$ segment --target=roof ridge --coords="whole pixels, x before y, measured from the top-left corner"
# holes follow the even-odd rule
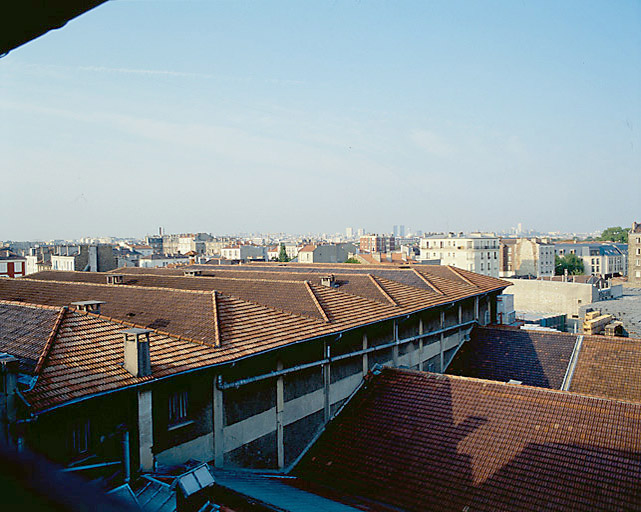
[[[4,299],[0,299],[0,304],[5,304],[10,305],[30,307],[37,308],[53,310],[59,311],[61,306],[54,306],[50,305],[33,303],[21,301],[9,300]]]
[[[319,300],[313,290],[309,281],[305,279],[304,283],[312,299],[320,312],[326,323],[331,323],[331,322],[327,314],[323,308]]]
[[[426,284],[434,291],[439,294],[442,295],[447,295],[441,290],[434,284],[424,275],[414,268],[412,268],[413,272]]]
[[[220,330],[219,323],[218,307],[217,300],[217,292],[215,289],[212,294],[213,311],[214,319],[214,340],[217,347],[221,346]]]
[[[303,282],[300,280],[287,280],[283,279],[279,280],[269,279],[252,279],[248,277],[231,277],[212,275],[202,275],[197,277],[200,279],[224,279],[241,281],[266,282],[273,282],[297,284]],[[171,278],[175,279],[186,278],[182,275],[175,275],[167,274],[169,275],[142,273],[129,273],[123,272],[124,275],[131,276],[143,276],[152,277]],[[136,285],[125,285],[129,287],[136,287]],[[148,286],[141,286],[144,288],[155,288]],[[252,272],[250,271],[239,271],[242,272]],[[163,287],[159,287],[165,289],[170,289]],[[121,284],[116,286],[122,286]],[[200,291],[199,289],[194,291]]]
[[[376,279],[373,274],[369,273],[366,275],[368,275],[370,279],[381,293],[384,295],[391,304],[398,307],[399,305],[391,296],[382,286]]]
[[[121,285],[102,283],[92,283],[81,281],[64,281],[44,279],[34,279],[28,278],[23,281],[28,282],[53,283],[70,285],[68,284],[73,284],[89,286],[95,286],[109,288],[127,289],[152,290],[158,290],[187,293],[194,293],[208,295],[212,290],[201,290],[183,289],[163,287],[130,285]],[[131,276],[136,274],[127,274]]]
[[[475,287],[480,289],[481,287],[472,281],[467,277],[460,272],[459,269],[450,265],[447,265],[447,268],[466,282],[471,285]]]
[[[38,376],[42,369],[44,365],[46,359],[53,345],[55,338],[56,338],[68,307],[64,306],[59,308],[59,312],[53,326],[42,352],[38,360],[34,370],[34,375]]]

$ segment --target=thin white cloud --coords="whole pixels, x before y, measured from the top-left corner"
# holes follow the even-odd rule
[[[426,130],[414,130],[410,135],[413,142],[419,147],[425,151],[435,156],[442,157],[448,157],[455,153],[455,147],[443,137],[432,131]]]
[[[100,66],[79,66],[75,69],[82,71],[88,71],[104,73],[110,73],[133,74],[155,76],[189,77],[202,78],[212,78],[213,74],[186,72],[167,70],[146,69],[126,68],[116,68]]]

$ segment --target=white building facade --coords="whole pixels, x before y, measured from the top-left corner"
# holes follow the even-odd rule
[[[492,234],[473,233],[468,235],[463,235],[433,236],[420,239],[420,260],[440,260],[441,265],[448,265],[488,276],[499,277],[499,238]]]

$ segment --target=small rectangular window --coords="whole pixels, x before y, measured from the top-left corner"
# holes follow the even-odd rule
[[[87,453],[90,447],[90,423],[88,419],[77,422],[73,425],[71,433],[71,452],[73,456],[80,456]]]
[[[182,423],[188,420],[188,391],[180,391],[172,394],[169,399],[169,420],[168,422],[170,426]]]

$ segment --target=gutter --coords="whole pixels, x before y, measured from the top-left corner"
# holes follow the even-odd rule
[[[579,356],[582,346],[583,339],[583,335],[577,336],[577,339],[566,371],[563,382],[560,389],[564,391],[569,391],[572,379],[575,371]]]
[[[222,376],[218,375],[217,386],[219,390],[235,389],[242,386],[259,381],[284,375],[306,369],[324,365],[336,361],[347,359],[397,346],[403,345],[419,339],[439,334],[448,331],[466,327],[478,323],[474,320],[434,331],[376,346],[340,355],[333,357],[329,356],[324,359],[268,373],[227,383],[223,382]],[[456,349],[460,348],[461,344]]]

